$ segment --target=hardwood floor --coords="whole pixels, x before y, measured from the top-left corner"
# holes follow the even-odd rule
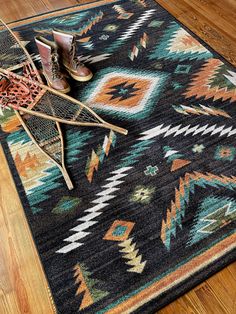
[[[54,309],[47,290],[47,283],[35,249],[19,198],[14,186],[2,149],[0,148],[0,236],[1,241],[0,250],[0,314],[34,313],[47,314],[53,313]],[[230,62],[236,66],[236,30],[235,26],[236,14],[236,0],[156,0],[184,24],[197,34]],[[236,262],[226,268],[157,313],[164,314],[210,314],[225,313],[232,314],[236,313]],[[55,9],[70,6],[89,1],[63,0],[0,0],[1,16],[7,22],[23,18]]]
[[[180,21],[212,47],[236,67],[236,29],[235,25],[236,17],[236,0],[217,0],[219,1],[211,0],[158,0],[156,1],[165,8]]]

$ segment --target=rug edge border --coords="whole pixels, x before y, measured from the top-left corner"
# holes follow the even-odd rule
[[[65,12],[65,14],[69,13],[73,13],[74,10],[78,8],[79,11],[90,9],[104,5],[120,2],[122,0],[103,0],[99,1],[94,1],[89,3],[76,5],[44,13],[15,21],[8,23],[9,26],[14,27],[18,27],[32,23],[37,22],[35,21],[42,19],[45,15],[45,18],[49,18],[53,17],[52,13],[58,14],[60,12]],[[155,0],[153,0],[157,6],[159,6],[171,16],[173,20],[200,42],[205,47],[211,52],[212,52],[221,60],[226,64],[235,69],[235,66],[228,61],[228,60],[196,34],[188,27],[185,25],[159,3]],[[47,281],[48,282],[48,278],[46,273],[34,239],[34,238],[26,215],[24,211],[24,215],[30,231],[33,242],[37,252],[38,257],[44,273],[44,275]],[[159,307],[157,306],[158,310],[163,307],[172,302],[182,295],[186,293],[195,287],[196,283],[194,282],[190,288],[185,289],[176,296]],[[230,264],[219,265],[219,270],[218,268],[212,272],[211,271],[205,280],[225,267]],[[50,300],[50,295],[53,296],[50,284],[48,283],[49,295]],[[234,248],[226,254],[224,254],[221,258],[226,256],[227,254],[231,255],[235,248]],[[3,150],[7,161],[9,164],[8,155],[7,157],[3,148]],[[139,306],[136,310],[141,310],[144,305]],[[154,296],[154,298],[146,303],[147,304],[151,301],[155,300],[157,297]],[[14,182],[16,185],[15,179],[13,176],[12,172],[11,172]],[[197,280],[198,284],[202,282],[202,280]],[[19,198],[23,208],[23,204],[19,196]],[[205,268],[202,268],[198,271],[200,272]],[[54,296],[53,299],[53,304],[55,304],[54,301]],[[212,264],[209,262],[208,266]],[[31,20],[32,22],[27,23]],[[9,147],[7,142],[6,145]],[[184,283],[184,281],[180,284]],[[221,243],[222,241],[218,242]]]
[[[77,4],[73,6],[70,6],[59,9],[49,11],[38,14],[24,18],[21,19],[8,22],[7,25],[11,28],[19,27],[22,26],[30,24],[42,19],[45,17],[45,19],[50,18],[54,16],[54,12],[56,16],[59,12],[72,13],[77,7],[81,11],[88,9],[114,3],[120,2],[123,0],[100,0],[98,1],[94,0],[94,1],[86,3],[81,4]]]

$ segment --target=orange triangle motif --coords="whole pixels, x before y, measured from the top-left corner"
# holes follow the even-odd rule
[[[80,42],[84,43],[89,41],[91,37],[90,35],[90,37],[86,37],[78,40]]]
[[[187,160],[179,159],[177,159],[173,161],[171,168],[171,172],[173,172],[191,163],[191,161]]]

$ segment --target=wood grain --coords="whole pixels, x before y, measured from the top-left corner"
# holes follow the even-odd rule
[[[21,204],[8,168],[2,148],[0,150],[0,175],[1,179],[0,192],[0,237],[1,241],[0,250],[0,314],[35,313],[53,313],[53,309],[47,289],[48,286],[29,230]]]
[[[1,241],[0,250],[0,314],[19,314],[23,313],[48,314],[55,312],[49,295],[47,282],[38,257],[25,216],[1,147],[0,150],[0,237]],[[190,29],[209,44],[214,49],[224,56],[232,64],[236,65],[236,31],[235,27],[236,13],[236,0],[229,0],[158,0],[158,2]],[[158,312],[162,314],[215,314],[219,313],[236,314],[236,263],[227,266],[224,270],[213,276],[191,291]],[[0,0],[1,16],[6,22],[17,20],[53,10],[91,1],[61,0]]]
[[[10,0],[6,1],[4,0],[0,0],[1,13],[1,17],[7,22],[14,21],[28,17],[57,9],[63,8],[71,6],[78,4],[77,0],[20,0],[14,1],[16,0]],[[81,0],[79,3],[91,2],[92,1]]]
[[[217,1],[213,0],[183,0],[179,1],[171,0],[156,0],[160,4],[181,22],[196,34],[207,43],[216,51],[231,63],[236,66],[236,29],[235,25],[236,17],[236,1],[226,0]]]

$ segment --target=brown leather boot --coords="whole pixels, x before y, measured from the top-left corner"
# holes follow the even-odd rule
[[[60,52],[62,56],[62,61],[65,67],[69,73],[75,80],[83,82],[90,80],[93,76],[92,72],[82,63],[78,60],[76,53],[76,45],[75,36],[72,35],[64,32],[60,31],[53,30],[53,33],[54,39],[57,45],[61,51]]]
[[[58,48],[55,43],[52,42],[40,36],[35,38],[35,41],[37,45],[41,59],[41,61],[43,69],[43,73],[47,81],[48,85],[54,89],[63,93],[67,93],[70,91],[70,87],[68,83],[62,74],[60,70],[59,62],[58,60],[59,56],[57,50]]]

